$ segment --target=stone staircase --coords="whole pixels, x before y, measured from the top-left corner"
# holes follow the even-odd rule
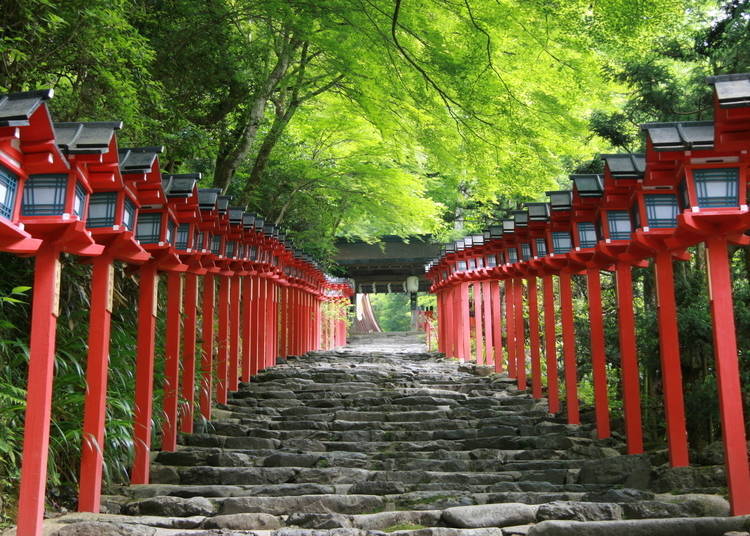
[[[259,536],[457,536],[673,534],[721,535],[730,530],[744,530],[747,518],[727,518],[728,505],[724,497],[701,494],[675,495],[650,492],[656,474],[647,456],[623,456],[623,444],[615,439],[596,441],[591,425],[571,426],[547,412],[546,403],[514,388],[514,381],[487,368],[458,363],[427,354],[413,337],[364,337],[341,352],[310,353],[259,375],[215,411],[215,421],[198,423],[195,434],[181,436],[178,451],[155,454],[151,484],[121,488],[103,499],[108,515],[70,514],[51,522],[50,532],[64,536],[89,534],[210,536],[254,533]]]

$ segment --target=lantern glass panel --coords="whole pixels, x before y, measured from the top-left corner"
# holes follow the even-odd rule
[[[65,208],[65,201],[68,179],[67,175],[32,175],[27,179],[23,192],[21,213],[25,216],[38,216],[61,215]]]
[[[678,205],[676,196],[672,194],[652,194],[644,196],[648,223],[649,227],[660,228],[671,228],[676,227],[677,223]]]
[[[82,185],[78,182],[76,182],[74,196],[73,209],[73,213],[80,218],[82,218],[85,210],[86,200],[87,195],[85,190]]]
[[[235,242],[233,241],[228,241],[226,247],[226,256],[229,257],[233,257],[234,255],[235,246]]]
[[[123,225],[128,231],[132,231],[136,213],[136,207],[132,200],[126,195],[124,202],[123,221]]]
[[[592,248],[596,246],[597,240],[596,228],[592,222],[579,222],[577,225],[579,242],[580,248]]]
[[[200,250],[202,250],[204,245],[204,234],[202,231],[196,230],[194,237],[193,244],[193,249]]]
[[[212,237],[211,248],[211,253],[215,255],[219,255],[220,253],[221,241],[221,236],[219,235],[215,235]]]
[[[251,246],[249,250],[249,257],[251,261],[253,261],[257,260],[257,247],[253,246]]]
[[[524,261],[528,261],[531,257],[531,248],[529,243],[522,243],[521,246],[521,254],[522,258]]]
[[[507,254],[508,262],[512,264],[518,262],[518,257],[517,250],[514,248],[508,248],[507,250]]]
[[[92,194],[89,203],[87,222],[87,227],[92,228],[113,227],[115,224],[115,211],[117,199],[117,192],[101,192]]]
[[[186,223],[181,223],[178,228],[177,233],[175,245],[176,249],[181,250],[187,250],[188,246],[189,233],[190,229],[190,224]]]
[[[472,270],[476,269],[476,262],[474,258],[470,258],[469,260],[468,258],[467,268],[470,270]]]
[[[555,254],[564,254],[569,252],[572,248],[572,242],[571,238],[570,233],[566,232],[552,232],[553,244],[553,250]]]
[[[161,238],[161,230],[162,214],[158,212],[140,213],[136,227],[136,239],[145,244],[159,243]]]
[[[16,198],[18,181],[18,177],[5,168],[0,165],[0,215],[8,219],[12,218]]]
[[[176,225],[173,221],[169,221],[168,224],[167,229],[166,242],[170,243],[170,245],[174,241],[176,234]]]
[[[487,255],[485,258],[485,265],[490,268],[496,267],[497,265],[497,260],[495,255]]]
[[[698,206],[702,208],[723,207],[737,207],[739,204],[738,189],[739,177],[739,168],[718,168],[716,169],[697,169],[693,170],[693,175],[697,194]]]
[[[545,239],[541,238],[536,238],[535,241],[537,255],[538,257],[542,257],[547,255],[547,250],[546,243]]]
[[[607,212],[607,221],[609,234],[609,238],[613,240],[629,240],[632,232],[630,217],[627,211],[623,210],[611,210]]]
[[[463,272],[467,270],[467,265],[466,261],[462,260],[461,260],[457,262],[456,267],[456,271],[459,272]]]

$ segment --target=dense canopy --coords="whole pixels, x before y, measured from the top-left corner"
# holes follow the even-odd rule
[[[324,258],[338,235],[371,239],[383,234],[434,233],[442,238],[463,225],[471,230],[483,225],[500,209],[537,198],[569,172],[586,168],[598,152],[639,146],[638,123],[645,120],[700,117],[708,107],[702,76],[748,68],[747,1],[722,3],[696,0],[522,0],[69,0],[12,0],[5,10],[0,43],[0,90],[10,91],[53,86],[57,95],[52,104],[57,120],[124,120],[121,144],[165,144],[169,171],[203,171],[206,182],[225,188],[241,203],[290,229],[297,241]]]

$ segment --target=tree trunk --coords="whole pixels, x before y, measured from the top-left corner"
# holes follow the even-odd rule
[[[299,41],[289,37],[286,43],[277,54],[277,62],[265,81],[253,96],[251,107],[245,124],[233,148],[217,157],[214,176],[214,186],[226,191],[230,184],[234,175],[249,153],[255,140],[260,125],[263,119],[267,103],[279,83],[287,73],[292,55],[299,45]]]
[[[283,131],[295,113],[299,105],[298,103],[291,103],[282,115],[276,115],[269,131],[266,135],[255,159],[254,164],[249,177],[245,184],[243,191],[244,197],[247,198],[256,185],[260,183],[262,175],[267,165],[272,151],[279,139]]]

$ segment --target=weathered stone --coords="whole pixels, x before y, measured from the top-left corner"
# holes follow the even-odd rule
[[[676,491],[694,491],[700,488],[715,487],[724,487],[726,484],[726,480],[723,466],[709,466],[705,467],[693,466],[687,467],[670,467],[661,469],[654,484],[654,489],[661,492]]]
[[[581,468],[578,481],[583,484],[597,484],[616,485],[620,484],[626,487],[641,489],[648,489],[651,479],[651,465],[647,456],[643,455],[629,455],[605,458],[587,462]]]
[[[349,518],[352,525],[357,528],[368,530],[384,530],[394,526],[408,525],[434,526],[439,524],[442,514],[442,510],[424,510],[420,511],[403,511],[383,512],[366,515],[354,515]]]
[[[537,511],[536,516],[536,521],[553,520],[601,521],[604,520],[614,520],[623,518],[623,510],[619,505],[610,503],[582,502],[576,502],[557,501],[541,505]]]
[[[206,519],[202,524],[202,528],[217,529],[234,529],[257,530],[275,530],[281,528],[281,522],[278,517],[262,513],[239,513],[241,514],[220,515]]]
[[[54,532],[49,536],[153,536],[156,532],[156,528],[131,525],[119,523],[100,522],[94,521],[83,521],[85,522],[75,523],[62,527]]]
[[[576,521],[545,521],[534,526],[529,532],[529,536],[721,536],[730,531],[744,530],[750,526],[750,517],[723,518],[712,517],[706,518],[683,518],[661,519],[580,522]]]
[[[132,515],[148,515],[182,517],[212,515],[215,511],[215,507],[206,499],[202,497],[197,497],[186,499],[178,497],[161,496],[136,501],[129,503],[123,507],[123,512]]]
[[[383,509],[385,504],[381,497],[369,495],[318,495],[314,496],[278,497],[248,497],[228,498],[222,502],[221,514],[261,512],[277,515],[287,515],[295,512],[312,513],[330,512],[350,514],[377,511]]]
[[[263,465],[267,467],[313,467],[320,461],[321,457],[320,455],[306,454],[279,453],[266,457],[263,461]]]
[[[525,504],[513,503],[505,504],[492,504],[451,508],[446,509],[442,515],[442,520],[450,526],[464,528],[498,527],[527,524],[535,521],[536,508]]]
[[[339,514],[298,513],[293,513],[287,518],[287,525],[297,526],[301,528],[318,529],[351,528],[352,526],[351,516]]]
[[[591,492],[584,495],[583,500],[590,502],[601,502],[624,503],[653,500],[656,495],[652,492],[628,488],[617,488],[601,491]]]

